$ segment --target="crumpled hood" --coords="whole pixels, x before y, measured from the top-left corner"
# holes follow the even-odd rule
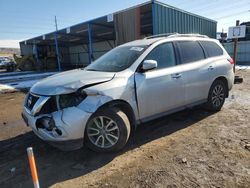
[[[114,77],[115,73],[106,72],[90,71],[80,70],[82,69],[77,69],[75,70],[67,71],[60,73],[54,75],[46,78],[36,83],[30,90],[32,93],[40,95],[55,95],[71,93],[84,86],[86,86],[92,84],[96,84],[109,81]]]

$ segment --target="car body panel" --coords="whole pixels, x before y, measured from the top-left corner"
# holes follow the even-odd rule
[[[180,65],[184,71],[180,74],[182,74],[184,82],[185,88],[185,104],[189,104],[194,102],[197,101],[202,100],[207,98],[207,94],[212,83],[215,77],[215,62],[212,61],[208,59],[204,60],[203,60],[191,63]]]
[[[82,69],[74,69],[76,70],[67,71],[60,73],[54,75],[46,78],[38,82],[32,87],[30,91],[35,94],[43,95],[48,96],[61,94],[65,94],[74,92],[78,89],[87,85],[92,84],[109,81],[110,80],[114,77],[115,73],[102,72],[90,71],[86,71]]]
[[[216,40],[196,37],[159,37],[161,38],[137,40],[121,46],[128,46],[147,45],[146,49],[130,67],[120,72],[108,72],[88,71],[80,69],[63,72],[47,78],[37,83],[31,88],[30,93],[39,97],[45,97],[47,102],[52,97],[73,93],[80,90],[86,94],[86,98],[75,106],[62,109],[58,107],[58,110],[48,114],[35,115],[41,109],[38,103],[34,105],[38,110],[33,111],[28,109],[24,106],[23,114],[25,119],[27,119],[27,123],[40,138],[51,143],[55,142],[60,143],[66,141],[78,143],[71,147],[75,148],[82,146],[83,142],[79,142],[84,138],[85,127],[91,116],[93,114],[106,104],[118,101],[122,101],[128,104],[132,109],[137,123],[143,122],[190,107],[206,102],[209,90],[214,80],[220,77],[226,78],[228,83],[228,89],[232,89],[234,77],[233,66],[226,60],[230,57],[222,47],[224,54],[218,57],[205,59],[205,60],[183,64],[178,63],[176,66],[162,69],[157,69],[144,72],[140,71],[140,66],[150,52],[157,46],[166,42],[173,42],[183,40],[196,40],[213,41],[217,43],[221,46]],[[60,136],[54,129],[51,131],[37,126],[37,122],[39,118],[45,118],[49,116],[54,121],[55,127],[61,130],[62,134]]]
[[[182,68],[180,67],[172,67],[159,70],[154,70],[143,73],[136,73],[135,77],[137,94],[139,111],[140,117],[141,119],[173,109],[184,105],[185,100],[184,86],[182,77],[176,78],[175,79],[175,75],[182,72]]]
[[[24,107],[23,114],[23,115],[26,120],[27,125],[29,126],[38,137],[45,141],[53,143],[54,142],[61,142],[70,140],[71,141],[76,140],[80,141],[69,147],[70,151],[72,149],[77,149],[82,147],[83,143],[84,131],[78,131],[80,130],[84,130],[89,117],[91,116],[91,114],[85,111],[80,109],[81,108],[73,107],[54,112],[53,113],[49,115],[54,120],[57,127],[58,128],[62,131],[62,135],[58,135],[54,130],[52,131],[47,131],[46,129],[38,128],[37,129],[36,123],[38,119],[49,116],[46,114],[39,116],[35,117],[29,113],[29,110]],[[65,150],[66,148],[62,146],[60,149]],[[72,119],[72,114],[74,114],[73,118]]]
[[[140,119],[139,118],[138,110],[137,108],[136,95],[134,81],[134,72],[128,70],[125,72],[117,72],[113,79],[107,82],[103,83],[84,89],[90,96],[91,94],[92,100],[93,102],[87,103],[89,104],[85,106],[92,106],[91,108],[91,112],[95,112],[101,105],[103,105],[108,102],[116,100],[126,101],[131,107],[133,110],[136,120]],[[86,107],[84,108],[88,111]]]

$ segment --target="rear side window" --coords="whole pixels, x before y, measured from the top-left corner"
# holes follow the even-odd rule
[[[177,44],[179,51],[180,56],[182,64],[193,62],[201,60],[205,58],[203,50],[198,42],[194,41],[178,41]]]
[[[160,69],[175,66],[176,62],[175,59],[175,55],[172,43],[164,43],[154,48],[149,54],[146,58],[146,60],[156,60],[157,62],[157,69]]]
[[[223,51],[219,45],[214,42],[210,41],[200,41],[200,42],[205,50],[207,54],[208,57],[214,57],[218,56],[223,55]]]

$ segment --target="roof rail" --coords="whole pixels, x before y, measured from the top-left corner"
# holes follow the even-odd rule
[[[180,34],[176,33],[178,34],[174,34],[167,37],[195,37],[206,38],[210,38],[206,35],[196,34]]]
[[[177,34],[179,33],[164,33],[162,34],[153,35],[143,38],[146,39],[151,39],[161,37],[166,37]]]
[[[209,38],[208,36],[199,34],[187,34],[171,33],[164,33],[162,34],[154,35],[143,38],[146,39],[150,39],[164,37],[196,37],[205,38]]]

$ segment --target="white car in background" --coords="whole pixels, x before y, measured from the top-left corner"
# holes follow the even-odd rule
[[[205,104],[207,108],[213,111],[219,111],[222,107],[234,82],[233,61],[218,41],[201,35],[175,34],[167,36],[155,36],[127,43],[111,50],[84,69],[79,69],[60,73],[47,78],[35,84],[27,95],[24,104],[23,117],[25,121],[33,130],[37,136],[55,146],[65,150],[76,149],[82,147],[84,143],[91,149],[99,152],[116,151],[124,147],[128,140],[132,130],[136,129],[136,125],[165,115],[201,104]]]

